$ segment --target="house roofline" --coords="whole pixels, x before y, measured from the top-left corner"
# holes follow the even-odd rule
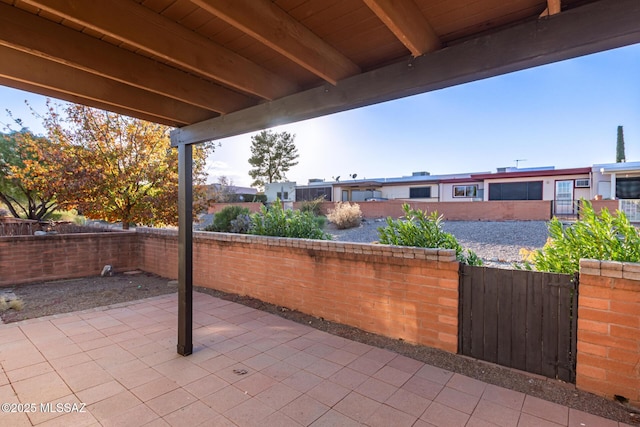
[[[476,174],[472,174],[471,178],[475,180],[497,179],[527,177],[541,177],[565,175],[587,174],[593,171],[591,167],[583,167],[581,168],[559,169],[548,170],[530,171],[502,172],[504,173]]]

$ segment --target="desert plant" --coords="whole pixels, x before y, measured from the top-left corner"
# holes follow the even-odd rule
[[[231,221],[236,219],[240,215],[248,215],[249,211],[247,208],[239,206],[227,206],[219,212],[215,214],[212,224],[204,228],[206,231],[225,232],[231,232],[232,224],[231,226]]]
[[[23,309],[24,305],[23,301],[18,298],[12,298],[4,296],[0,296],[0,312],[6,311],[12,309],[16,311],[19,311]]]
[[[233,233],[246,234],[248,233],[250,229],[252,224],[252,220],[250,214],[240,214],[234,219],[230,221],[230,228],[229,232]]]
[[[330,240],[330,236],[322,231],[322,229],[317,223],[314,215],[308,212],[302,212],[299,210],[284,210],[279,200],[269,208],[262,207],[260,212],[252,216],[252,225],[249,233],[259,235],[300,238]]]
[[[314,221],[319,229],[324,229],[324,227],[326,223],[326,217],[322,216],[315,216],[314,214]]]
[[[309,212],[318,217],[321,213],[320,209],[323,202],[326,200],[324,195],[323,195],[309,201],[302,201],[300,209],[303,212]]]
[[[435,212],[428,214],[424,211],[411,209],[408,204],[403,204],[404,219],[393,220],[390,216],[387,219],[387,226],[378,228],[379,242],[383,244],[388,244],[400,246],[408,246],[428,248],[434,248],[451,249],[455,250],[456,257],[461,263],[478,266],[482,264],[482,260],[471,250],[464,250],[455,237],[451,234],[442,230],[442,216]]]
[[[329,210],[327,217],[328,220],[335,224],[338,229],[344,229],[356,227],[360,225],[362,220],[362,214],[360,207],[357,203],[349,203],[337,202],[333,209]]]
[[[582,200],[581,219],[566,228],[556,217],[550,221],[548,227],[550,238],[542,249],[537,251],[533,258],[533,266],[536,270],[560,273],[572,274],[579,271],[579,259],[590,259],[632,262],[640,262],[640,234],[637,228],[633,226],[623,212],[617,210],[615,216],[605,208],[597,215],[590,202]]]

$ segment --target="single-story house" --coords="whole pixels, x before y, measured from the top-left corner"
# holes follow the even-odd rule
[[[486,172],[432,175],[428,172],[416,172],[404,177],[326,181],[321,179],[310,179],[308,185],[298,186],[294,183],[270,183],[266,191],[269,202],[279,197],[287,201],[304,201],[323,196],[326,201],[341,201],[360,202],[382,200],[398,200],[432,202],[461,202],[515,200],[551,200],[554,215],[575,215],[579,200],[610,199],[622,200],[619,208],[636,220],[640,220],[640,202],[628,200],[640,200],[640,162],[598,164],[588,167],[557,169],[552,166],[529,168],[500,167],[494,172]],[[284,188],[284,197],[280,196]]]

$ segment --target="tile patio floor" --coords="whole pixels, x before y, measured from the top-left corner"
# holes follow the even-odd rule
[[[107,307],[0,326],[0,403],[36,404],[33,413],[0,413],[0,426],[198,426],[353,426],[362,424],[372,426],[537,426],[618,426],[618,423],[427,365],[394,353],[338,337],[242,305],[194,292],[194,353],[186,358],[176,354],[177,294],[169,295]],[[81,409],[86,404],[83,413],[42,411],[40,403],[68,404],[66,409]]]

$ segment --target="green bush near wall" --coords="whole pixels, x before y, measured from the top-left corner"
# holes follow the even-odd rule
[[[227,206],[219,212],[215,214],[213,219],[213,223],[205,228],[205,231],[224,232],[232,232],[232,221],[236,219],[239,215],[248,215],[249,211],[247,208],[239,206]]]
[[[535,252],[532,258],[532,264],[526,264],[525,268],[533,268],[542,271],[571,274],[579,272],[579,259],[591,259],[609,261],[634,262],[640,262],[640,234],[638,230],[629,220],[623,212],[618,210],[614,216],[605,207],[598,216],[595,212],[591,203],[583,200],[579,220],[569,226],[565,226],[556,217],[549,222],[549,240],[542,249]]]
[[[313,239],[330,240],[331,236],[325,233],[322,229],[322,221],[318,221],[317,217],[310,212],[303,212],[299,210],[284,210],[279,200],[268,208],[262,207],[260,212],[252,215],[252,224],[248,234],[271,236]]]
[[[404,214],[404,219],[393,220],[390,216],[387,219],[387,226],[378,228],[379,242],[383,244],[429,248],[453,249],[456,253],[456,258],[461,262],[465,264],[480,266],[483,262],[473,251],[469,250],[465,251],[452,234],[443,231],[442,226],[442,216],[435,211],[428,215],[425,211],[411,209],[409,205],[405,203],[402,207]]]

